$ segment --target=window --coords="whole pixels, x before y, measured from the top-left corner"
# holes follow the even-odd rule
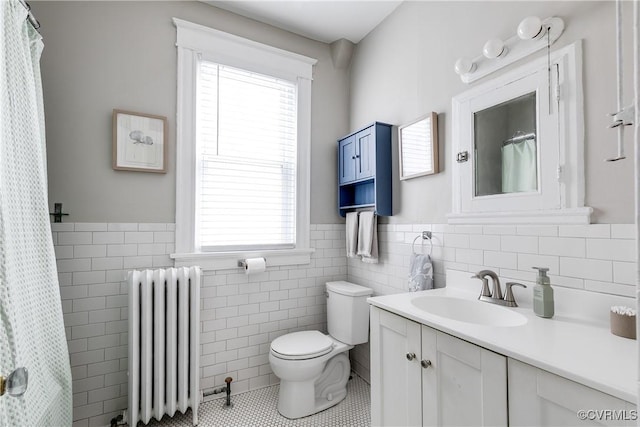
[[[177,27],[178,49],[178,102],[176,212],[176,263],[192,263],[195,257],[206,268],[236,268],[237,260],[251,256],[266,256],[270,266],[309,262],[309,163],[311,68],[315,60],[174,18]]]
[[[296,128],[297,122],[296,87],[294,83],[206,61],[200,61],[197,85],[197,137],[200,148],[200,186],[197,195],[197,214],[196,243],[204,250],[295,247],[296,175]]]

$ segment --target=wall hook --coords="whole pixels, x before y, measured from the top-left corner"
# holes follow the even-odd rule
[[[54,217],[54,223],[62,223],[62,218],[63,216],[67,216],[70,214],[66,213],[62,213],[62,203],[54,203],[54,212],[48,214]]]

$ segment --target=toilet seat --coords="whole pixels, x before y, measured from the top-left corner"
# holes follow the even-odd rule
[[[302,331],[300,332],[295,332],[284,335],[277,338],[271,343],[271,350],[275,357],[287,360],[300,360],[311,359],[322,356],[332,351],[334,343],[332,339],[318,331]]]

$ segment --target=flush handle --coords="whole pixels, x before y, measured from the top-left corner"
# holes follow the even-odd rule
[[[416,354],[414,353],[407,353],[406,356],[407,360],[411,361],[415,359],[416,358]]]
[[[432,362],[429,360],[422,360],[421,363],[422,368],[424,368],[426,369],[432,366]]]

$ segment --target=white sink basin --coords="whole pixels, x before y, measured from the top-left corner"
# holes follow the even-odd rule
[[[488,303],[475,300],[468,300],[459,298],[440,296],[421,296],[413,299],[411,303],[417,308],[434,315],[452,320],[481,325],[501,327],[510,327],[523,325],[527,322],[527,318],[519,313],[504,307]]]

